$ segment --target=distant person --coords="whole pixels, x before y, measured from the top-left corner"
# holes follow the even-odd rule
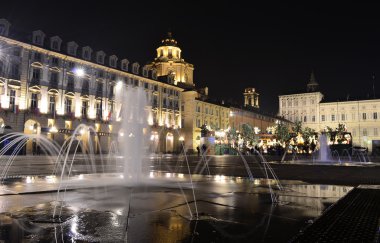
[[[37,148],[37,155],[41,155],[41,147],[38,143]]]
[[[206,144],[203,144],[202,147],[202,154],[205,154],[207,149],[207,148]]]
[[[200,149],[198,145],[196,148],[197,150],[197,154],[199,158],[200,155]]]
[[[313,139],[310,145],[311,152],[313,153],[315,151],[316,145],[314,139]]]
[[[37,151],[37,146],[36,141],[37,140],[33,139],[32,144],[32,154],[35,155],[36,155]]]

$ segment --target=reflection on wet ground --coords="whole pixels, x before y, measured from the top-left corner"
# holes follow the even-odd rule
[[[320,215],[328,207],[349,192],[353,188],[341,186],[308,184],[301,181],[281,181],[284,187],[283,191],[276,190],[274,180],[258,179],[252,181],[239,177],[230,177],[222,175],[208,176],[193,176],[195,200],[186,174],[164,173],[152,171],[147,176],[145,182],[137,187],[123,186],[120,174],[88,175],[80,175],[67,182],[67,190],[64,196],[64,203],[55,204],[57,181],[55,177],[25,177],[17,179],[9,179],[1,188],[0,240],[12,242],[30,241],[63,242],[69,241],[96,242],[119,242],[127,240],[131,242],[254,242],[258,241],[273,242],[285,242],[296,234],[300,229]],[[268,185],[271,184],[279,200],[279,204],[272,204]],[[60,217],[52,218],[55,205],[59,208]],[[198,211],[198,220],[195,219]]]

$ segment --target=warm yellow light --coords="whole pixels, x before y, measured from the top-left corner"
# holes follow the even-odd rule
[[[179,139],[179,141],[184,141],[184,137],[182,136],[180,136]]]
[[[58,129],[54,126],[53,126],[48,130],[52,133],[57,133],[58,131]]]
[[[85,133],[85,129],[81,129],[80,132],[81,135],[84,135]]]

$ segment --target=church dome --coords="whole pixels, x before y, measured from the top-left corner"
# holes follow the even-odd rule
[[[168,32],[167,35],[167,37],[161,41],[162,45],[165,46],[173,46],[177,47],[177,41],[172,37],[172,33],[170,32]]]

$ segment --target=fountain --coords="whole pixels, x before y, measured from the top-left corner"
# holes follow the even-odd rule
[[[322,133],[319,140],[319,145],[318,157],[318,161],[327,162],[327,161],[331,161],[331,151],[328,144],[328,139],[326,135],[327,134]]]
[[[146,148],[148,143],[148,134],[149,134],[147,121],[148,117],[146,94],[143,88],[138,88],[126,89],[126,87],[122,87],[121,92],[117,93],[117,99],[123,101],[121,107],[119,117],[122,117],[121,120],[118,142],[120,154],[123,159],[124,171],[123,175],[125,180],[128,185],[136,185],[141,184],[143,172],[142,170],[143,166],[143,159],[147,154]]]
[[[291,182],[283,186],[268,162],[257,152],[260,156],[222,156],[223,167],[240,170],[239,175],[227,176],[218,172],[219,164],[215,157],[203,155],[200,159],[185,153],[184,147],[174,166],[161,158],[159,163],[154,163],[146,153],[149,130],[147,125],[146,94],[142,88],[132,88],[116,93],[116,97],[123,101],[119,114],[121,118],[117,139],[111,143],[110,153],[106,156],[95,154],[94,147],[101,147],[94,128],[82,124],[76,128],[61,147],[40,135],[10,134],[13,142],[0,150],[0,164],[1,176],[0,195],[2,203],[0,210],[0,240],[11,241],[29,240],[55,242],[77,241],[92,242],[106,241],[111,242],[129,241],[134,242],[151,242],[157,239],[167,242],[178,241],[187,242],[237,240],[251,242],[255,240],[278,240],[288,238],[298,232],[298,227],[285,232],[277,229],[291,225],[299,225],[306,220],[303,210],[291,218],[286,213],[290,210],[294,213],[301,204],[309,208],[310,200],[317,201],[318,209],[308,214],[307,218],[314,218],[320,214],[324,208],[340,197],[333,196],[326,204],[326,195],[321,199],[311,198],[301,203],[299,198],[304,198],[304,182]],[[34,158],[27,156],[16,156],[18,149],[22,149],[29,139],[38,139],[49,156],[39,159],[38,163],[49,165],[32,176],[25,168]],[[2,156],[8,149],[17,147],[12,156]],[[275,210],[280,206],[285,210]],[[274,222],[276,228],[269,227]]]

